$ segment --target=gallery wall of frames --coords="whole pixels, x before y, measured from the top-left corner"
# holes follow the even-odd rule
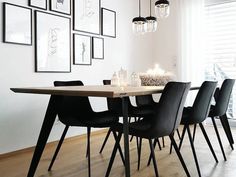
[[[5,2],[3,4],[3,42],[16,45],[26,45],[31,46],[33,43],[33,36],[35,36],[34,40],[35,50],[35,72],[58,73],[62,72],[64,73],[71,72],[71,65],[92,65],[92,60],[95,59],[104,60],[104,41],[106,37],[116,38],[116,12],[101,6],[101,0],[29,0],[28,7],[20,6],[16,4],[12,4]],[[36,24],[33,29],[32,24]]]

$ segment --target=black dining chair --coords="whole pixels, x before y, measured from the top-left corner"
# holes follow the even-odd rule
[[[91,128],[104,128],[109,127],[118,122],[118,117],[114,113],[110,111],[96,112],[93,111],[89,101],[88,97],[74,96],[63,96],[59,106],[58,109],[58,117],[61,122],[65,125],[65,128],[59,142],[49,167],[47,171],[51,171],[51,169],[57,156],[65,137],[68,130],[71,126],[87,127],[87,147],[88,167],[88,176],[90,177],[91,176],[90,153],[90,138]],[[53,85],[57,87],[62,86],[83,86],[83,83],[80,81],[55,81]],[[119,146],[119,152],[121,153],[121,157],[124,164],[124,159],[121,148]],[[117,134],[113,134],[115,138],[117,138]]]
[[[190,129],[190,125],[192,125],[199,124],[199,125],[207,143],[216,162],[218,164],[218,160],[216,156],[213,148],[206,132],[204,127],[202,123],[207,117],[209,113],[210,107],[214,92],[216,88],[217,82],[205,81],[201,86],[194,101],[193,106],[184,108],[181,123],[184,126],[179,146],[179,150],[181,149],[182,143],[183,142],[186,131],[187,131],[189,139],[193,154],[197,169],[197,170],[199,177],[201,177],[201,173],[196,153],[195,149],[192,135]]]
[[[234,142],[227,115],[227,111],[231,95],[235,81],[234,79],[225,79],[223,83],[222,84],[221,88],[217,88],[214,95],[215,103],[215,105],[211,105],[210,112],[208,116],[211,117],[213,124],[217,137],[222,153],[223,156],[225,161],[227,160],[224,150],[220,135],[215,121],[215,118],[219,118],[228,140],[230,145],[233,151],[234,147],[233,146]],[[195,136],[196,130],[197,125],[194,125],[194,135],[192,136]]]
[[[155,174],[158,177],[158,173],[156,161],[153,144],[153,139],[165,136],[169,136],[170,139],[173,144],[178,156],[185,171],[187,176],[190,177],[190,175],[173,137],[173,133],[177,128],[181,120],[181,117],[186,97],[190,87],[190,83],[169,82],[165,87],[161,96],[159,103],[155,107],[155,113],[151,115],[145,117],[141,120],[137,122],[130,123],[129,128],[129,134],[139,137],[142,142],[142,139],[148,139],[153,161],[154,166]],[[121,123],[117,123],[111,127],[111,131],[118,132],[118,137],[115,144],[110,160],[108,168],[105,176],[108,177],[110,173],[120,142],[123,131],[123,126]]]
[[[153,108],[149,106],[136,107],[131,104],[130,100],[129,99],[128,106],[128,116],[130,121],[129,122],[131,121],[131,118],[134,118],[135,122],[136,121],[140,120],[140,118],[144,118],[143,117],[154,113]],[[107,98],[107,104],[108,110],[113,112],[116,113],[118,117],[122,117],[123,116],[122,111],[122,100],[119,98]],[[100,152],[101,154],[103,150],[109,137],[111,133],[111,129],[109,129],[107,134],[103,142],[101,149],[100,148]],[[106,85],[111,85],[111,80],[103,80],[103,84]],[[137,147],[138,145],[138,139],[137,141]]]

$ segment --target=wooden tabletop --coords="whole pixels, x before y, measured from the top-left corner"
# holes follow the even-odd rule
[[[40,94],[58,95],[77,96],[84,96],[103,97],[108,97],[113,98],[131,96],[150,95],[148,94],[162,93],[164,86],[149,86],[133,87],[129,86],[123,87],[113,87],[109,85],[97,85],[93,86],[76,86],[56,87],[40,87],[20,88],[11,88],[12,91],[16,93]],[[198,88],[198,87],[192,87],[191,90],[199,89]]]

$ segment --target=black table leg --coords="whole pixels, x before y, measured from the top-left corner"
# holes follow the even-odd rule
[[[122,105],[123,121],[123,125],[124,141],[125,158],[125,171],[126,177],[130,177],[130,166],[129,149],[129,135],[128,114],[128,101],[129,97],[122,97]]]
[[[38,139],[30,166],[27,177],[33,177],[34,175],[40,160],[42,154],[48,139],[50,133],[56,118],[57,113],[56,108],[60,98],[62,98],[59,96],[51,96],[47,109],[46,113],[41,129]]]

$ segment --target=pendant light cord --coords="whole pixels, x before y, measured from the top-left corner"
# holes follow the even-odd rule
[[[139,1],[139,17],[141,17],[141,4],[140,0]]]
[[[151,11],[152,13],[151,8],[152,10],[151,1],[151,0],[150,1],[150,18],[152,14]]]

